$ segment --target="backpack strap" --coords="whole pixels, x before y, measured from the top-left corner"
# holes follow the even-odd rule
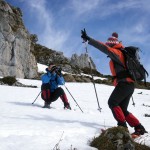
[[[146,75],[148,78],[149,75],[145,68],[144,68],[142,64],[141,66],[143,69],[145,73],[144,80],[144,85],[147,86],[146,81]]]
[[[112,77],[114,78],[112,79],[116,79],[117,78],[118,79],[131,78],[131,77],[128,70],[122,65],[124,64],[121,64],[112,60],[114,64],[114,68],[116,65],[116,64],[124,68],[125,69],[121,71],[115,74],[117,75]]]
[[[148,78],[149,75],[145,68],[142,66]]]

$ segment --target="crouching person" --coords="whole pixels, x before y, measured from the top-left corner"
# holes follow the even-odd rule
[[[56,67],[53,63],[52,63],[48,65],[48,69],[47,67],[46,70],[47,74],[46,72],[41,78],[42,82],[41,91],[42,91],[41,96],[42,98],[45,102],[43,108],[50,108],[50,104],[55,101],[60,97],[64,105],[64,109],[67,108],[65,109],[70,109],[71,111],[71,108],[66,95],[64,91],[61,87],[57,87],[60,85],[64,85],[65,82],[63,77],[61,73],[61,68]]]

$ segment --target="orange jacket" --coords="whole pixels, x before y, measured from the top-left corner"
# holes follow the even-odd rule
[[[123,54],[121,50],[117,50],[125,47],[120,43],[112,47],[110,47],[103,43],[95,40],[91,38],[89,41],[89,44],[93,46],[101,51],[110,57],[110,59],[111,59],[109,63],[111,72],[113,77],[117,77],[114,80],[114,85],[118,85],[116,84],[121,81],[126,82],[135,82],[129,77],[119,78],[118,79],[117,74],[121,72],[126,71],[125,59]]]

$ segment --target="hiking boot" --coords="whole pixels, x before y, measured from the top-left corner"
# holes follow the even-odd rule
[[[68,103],[64,103],[64,109],[67,108],[65,109],[70,109],[71,110],[70,104]]]
[[[49,104],[45,102],[43,107],[41,108],[46,108],[50,109],[50,104]]]
[[[118,124],[116,125],[121,126],[125,128],[128,128],[126,122],[118,122]]]
[[[131,134],[138,135],[143,135],[144,133],[148,133],[145,129],[140,123],[139,125],[135,127],[135,132]]]
[[[50,105],[45,105],[41,108],[46,108],[50,109]]]

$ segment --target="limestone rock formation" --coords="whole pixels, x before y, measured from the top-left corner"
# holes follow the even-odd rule
[[[0,76],[15,76],[21,78],[33,78],[37,76],[37,63],[35,57],[32,53],[32,51],[34,48],[34,44],[35,40],[34,36],[30,35],[30,34],[26,29],[23,23],[22,18],[22,14],[21,10],[10,5],[3,0],[0,0]]]
[[[79,57],[77,54],[73,54],[71,58],[71,65],[76,66],[77,66],[82,69],[83,68],[90,68],[89,63],[90,61],[91,67],[92,69],[96,70],[96,67],[93,61],[92,61],[91,57],[90,57],[85,53],[86,54],[81,54]]]
[[[92,69],[96,70],[96,67],[94,63],[90,57],[89,58],[87,54],[81,54],[79,57],[77,54],[73,54],[70,60],[69,58],[68,58],[64,56],[63,52],[60,52],[50,49],[39,44],[35,44],[34,49],[34,54],[38,63],[44,64],[46,65],[50,62],[52,62],[62,67],[63,71],[71,73],[81,73],[83,68],[90,68],[89,64],[89,60],[90,60],[91,66]]]

